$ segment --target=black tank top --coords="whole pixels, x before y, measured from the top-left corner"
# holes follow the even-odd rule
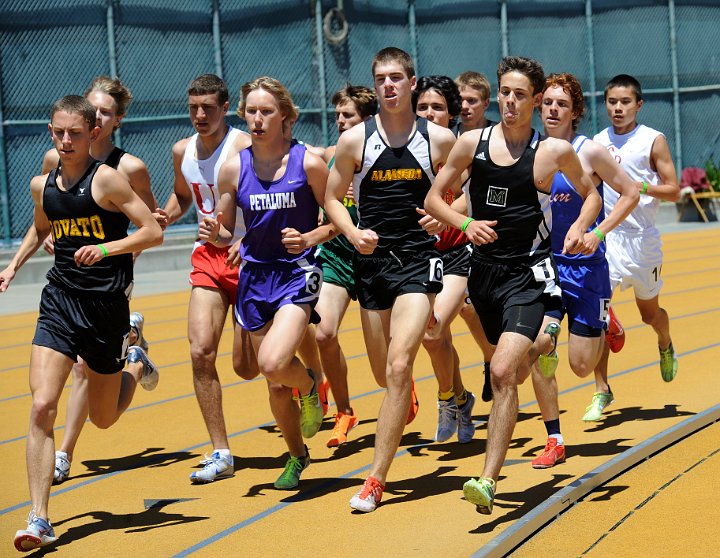
[[[102,163],[94,160],[79,182],[68,191],[60,190],[57,185],[58,168],[50,172],[43,191],[43,209],[50,223],[55,250],[55,263],[46,276],[49,281],[64,288],[85,293],[123,294],[133,279],[132,254],[124,254],[105,258],[90,266],[77,266],[74,260],[74,254],[81,246],[101,244],[127,237],[129,220],[123,213],[107,211],[98,205],[92,197],[92,184],[95,174]]]
[[[536,188],[534,181],[534,160],[541,137],[534,129],[524,152],[516,162],[508,166],[498,166],[491,160],[489,152],[489,140],[494,126],[482,131],[473,161],[469,188],[472,217],[479,220],[498,220],[494,228],[498,236],[496,242],[473,247],[473,258],[485,260],[501,260],[506,263],[510,259],[530,261],[550,253],[550,233],[552,224],[550,208],[550,196]]]
[[[415,252],[434,248],[436,238],[427,234],[418,223],[420,217],[415,208],[424,208],[424,200],[434,179],[426,118],[417,119],[416,130],[406,145],[398,148],[390,148],[382,138],[377,128],[375,117],[365,122],[365,140],[362,169],[353,179],[354,195],[358,203],[359,229],[373,229],[378,234],[379,240],[375,255],[383,255],[389,252]]]
[[[109,166],[117,170],[121,157],[127,152],[115,146],[114,148],[108,156],[104,162]]]

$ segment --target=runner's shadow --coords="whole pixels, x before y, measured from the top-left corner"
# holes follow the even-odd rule
[[[448,475],[446,474],[456,470],[457,467],[443,466],[430,473],[418,477],[395,481],[386,489],[385,494],[396,496],[392,498],[383,500],[382,506],[385,507],[417,501],[429,497],[456,491],[461,495],[463,483],[467,481],[466,477]]]
[[[589,443],[567,446],[566,451],[567,460],[573,457],[587,457],[610,456],[619,454],[633,447],[633,445],[622,444],[631,441],[631,439],[614,439],[600,443]],[[527,450],[523,455],[527,457],[536,457],[543,451],[545,446],[536,446]]]
[[[127,533],[140,533],[163,527],[186,524],[209,519],[209,517],[199,516],[188,516],[178,513],[167,513],[162,511],[163,507],[176,502],[176,500],[163,500],[138,513],[130,514],[114,514],[104,511],[94,511],[85,513],[68,518],[54,524],[55,528],[69,522],[91,517],[94,522],[71,527],[59,536],[56,542],[36,552],[33,556],[41,556],[77,541],[85,539],[95,534],[111,530],[123,531]]]
[[[631,421],[642,421],[695,415],[695,412],[687,411],[678,411],[678,404],[669,404],[659,409],[647,409],[640,407],[627,407],[613,410],[604,416],[604,420],[585,430],[587,432],[596,432],[617,426],[623,423]]]
[[[178,452],[156,453],[166,448],[147,448],[147,449],[135,454],[117,458],[110,458],[98,460],[87,460],[80,462],[90,471],[77,475],[73,474],[70,478],[77,479],[92,477],[114,473],[148,467],[164,467],[199,457],[199,454],[185,451]]]
[[[472,534],[479,534],[490,533],[497,527],[505,523],[511,523],[522,517],[555,493],[565,481],[571,479],[574,475],[566,475],[553,475],[553,478],[527,489],[517,492],[502,492],[502,488],[496,497],[494,503],[493,515],[504,512],[499,510],[511,510],[501,515],[487,517],[494,518],[490,522],[482,524],[468,533]],[[476,513],[472,509],[472,504],[468,503],[469,513]],[[482,517],[479,513],[477,517]]]

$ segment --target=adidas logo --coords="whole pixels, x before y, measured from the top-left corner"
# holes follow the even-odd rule
[[[485,152],[480,152],[476,157],[474,157],[480,160],[486,161],[486,157],[484,153]]]

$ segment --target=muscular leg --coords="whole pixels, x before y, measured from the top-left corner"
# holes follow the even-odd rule
[[[460,306],[463,301],[468,278],[455,275],[448,275],[443,278],[443,289],[436,297],[433,311],[438,322],[431,328],[426,330],[422,343],[430,357],[434,371],[438,381],[439,392],[447,392],[452,390],[459,395],[464,389],[459,372],[459,359],[452,343],[452,336],[450,325],[460,310]]]
[[[88,406],[88,382],[86,372],[86,364],[81,359],[72,366],[72,383],[67,404],[65,426],[63,438],[61,446],[59,450],[67,454],[69,461],[72,461],[73,453],[81,432],[89,413]]]
[[[641,315],[642,321],[646,324],[651,326],[655,331],[658,337],[658,346],[662,349],[666,349],[671,343],[669,318],[667,312],[659,306],[659,295],[649,300],[643,300],[636,298],[636,303]]]
[[[578,377],[583,378],[587,377],[596,367],[602,355],[603,349],[606,345],[604,341],[604,334],[598,337],[587,337],[576,335],[570,332],[568,347],[568,351],[570,366],[573,371]]]
[[[369,362],[376,381],[380,387],[387,387],[386,374],[388,359],[388,345],[390,338],[390,328],[391,310],[368,310],[361,307],[361,320],[364,340],[366,345]]]
[[[259,369],[254,347],[253,347],[250,333],[235,323],[234,328],[233,357],[233,367],[236,374],[246,380],[254,379],[259,373]]]
[[[608,382],[609,350],[608,344],[603,344],[600,349],[601,353],[594,370],[595,384],[596,384],[595,393],[608,393],[610,388]]]
[[[308,323],[305,329],[305,333],[298,347],[297,352],[301,360],[306,368],[310,368],[315,373],[319,383],[324,381],[323,372],[318,346],[316,340],[316,333],[314,325]]]
[[[491,373],[494,398],[488,424],[487,452],[482,477],[490,478],[497,481],[509,446],[517,419],[518,407],[517,372],[522,360],[527,359],[527,353],[532,344],[531,340],[521,334],[510,332],[506,332],[501,335],[494,355],[491,361]]]
[[[222,395],[221,386],[216,367],[217,350],[225,322],[229,303],[227,295],[221,290],[202,287],[194,287],[191,292],[188,316],[188,335],[190,343],[193,380],[196,397],[214,449],[229,449],[222,405]]]
[[[37,516],[48,519],[48,502],[53,475],[55,456],[55,449],[53,428],[57,414],[57,405],[64,386],[73,364],[72,359],[50,348],[32,345],[30,368],[30,386],[32,397],[32,404],[26,450],[26,460],[31,500]]]
[[[352,414],[352,410],[349,402],[348,371],[347,363],[338,339],[339,326],[349,304],[350,298],[345,288],[329,283],[323,283],[316,310],[321,317],[321,321],[316,328],[316,338],[323,370],[330,384],[337,410],[343,413]]]
[[[434,295],[413,293],[401,295],[396,299],[391,313],[389,342],[387,354],[386,375],[387,390],[379,411],[375,448],[375,453],[370,475],[384,485],[393,457],[399,446],[400,440],[407,420],[411,394],[411,384],[413,363],[418,351],[431,313]]]

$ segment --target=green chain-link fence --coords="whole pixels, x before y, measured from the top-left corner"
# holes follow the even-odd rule
[[[237,103],[240,84],[259,75],[271,75],[286,83],[302,113],[294,135],[317,146],[337,140],[329,97],[346,82],[371,84],[370,63],[373,54],[383,46],[396,45],[413,54],[419,75],[444,74],[452,77],[469,68],[485,73],[493,84],[497,63],[504,54],[536,57],[548,72],[570,71],[578,76],[590,102],[580,133],[592,134],[607,124],[601,93],[605,82],[616,73],[631,73],[641,80],[646,98],[640,121],[665,132],[679,170],[683,166],[704,166],[706,159],[720,156],[720,33],[720,2],[716,0],[636,0],[631,6],[623,0],[147,0],[1,0],[0,15],[0,243],[22,237],[32,218],[28,182],[40,169],[43,154],[51,145],[46,126],[48,109],[54,100],[67,93],[81,93],[97,74],[118,75],[136,97],[117,139],[122,147],[143,159],[149,168],[156,197],[163,204],[172,189],[171,145],[192,132],[186,110],[186,85],[200,73],[213,72],[222,75],[230,86],[233,105]],[[488,116],[497,119],[497,106],[491,105]],[[241,125],[238,118],[231,116],[231,123]]]

